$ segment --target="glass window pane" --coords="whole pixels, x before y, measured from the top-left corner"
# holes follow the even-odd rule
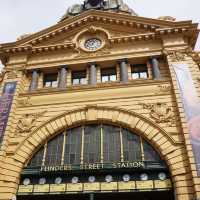
[[[47,146],[47,150],[46,155],[45,165],[60,165],[61,163],[62,152],[63,146],[63,134],[61,134],[59,135],[54,138],[49,142],[48,142]]]
[[[87,84],[87,79],[85,78],[81,78],[80,80],[80,84]]]
[[[100,130],[101,132],[100,125],[88,125],[90,126],[85,126],[84,144],[84,163],[96,163],[100,162],[100,152],[101,140],[100,142],[101,135]]]
[[[47,87],[51,87],[51,82],[45,82],[45,85],[43,86]]]
[[[124,155],[124,160],[127,161],[138,161],[142,160],[141,157],[140,139],[137,135],[133,134],[129,131],[125,129],[122,129],[122,136]]]
[[[140,72],[140,78],[146,78],[144,79],[148,78],[147,73],[148,72]]]
[[[73,83],[72,81],[73,85],[77,85],[81,83],[79,81],[81,80],[77,79],[73,79]]]
[[[116,75],[111,75],[110,77],[110,81],[116,81],[117,77],[116,79]]]
[[[56,87],[58,86],[54,84],[57,83],[57,79],[58,75],[57,73],[52,73],[54,74],[46,74],[44,75],[44,79],[43,80],[45,81],[43,82],[44,84],[43,83],[44,87]]]
[[[78,127],[68,130],[67,131],[66,142],[65,149],[64,164],[80,164],[81,151],[81,147],[82,131],[82,127]]]
[[[58,87],[58,81],[53,81],[52,83],[52,87],[55,87],[53,88]]]
[[[120,161],[120,152],[121,154],[120,145],[120,131],[119,127],[116,127],[108,125],[103,125],[103,152],[104,162],[109,163],[116,162]]]
[[[42,147],[33,157],[31,161],[28,165],[30,167],[35,167],[43,165],[42,164],[43,157],[44,153],[44,148]]]
[[[144,155],[145,162],[146,161],[153,161],[157,162],[161,161],[161,159],[158,153],[153,149],[151,145],[144,141],[143,140]]]
[[[103,82],[108,82],[109,78],[108,80],[108,76],[102,76],[102,82],[105,83]]]
[[[138,79],[139,77],[139,73],[132,73],[132,79]]]

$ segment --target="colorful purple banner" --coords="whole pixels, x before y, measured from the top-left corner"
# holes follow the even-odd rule
[[[4,87],[2,96],[0,98],[0,145],[3,139],[4,134],[6,127],[9,115],[12,103],[14,94],[15,92],[17,82],[7,82]]]
[[[200,175],[200,101],[195,87],[194,84],[191,73],[187,64],[173,64],[173,68],[175,72],[178,83],[179,89],[181,93],[182,100],[188,123],[190,138],[196,163],[198,174],[199,177]]]

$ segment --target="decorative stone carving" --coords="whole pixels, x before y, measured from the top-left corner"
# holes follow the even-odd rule
[[[170,92],[172,88],[171,89],[171,85],[159,85],[158,87],[159,91],[157,92],[156,93],[156,94],[160,94],[161,92],[161,94],[165,93],[169,93]]]
[[[92,26],[91,26],[78,33],[74,38],[74,42],[76,45],[75,50],[77,53],[78,54],[74,55],[75,58],[86,57],[91,57],[101,55],[105,55],[110,54],[110,49],[109,51],[110,44],[108,41],[108,39],[110,36],[108,31],[100,27]],[[94,43],[95,40],[98,43],[97,48]],[[90,43],[95,46],[93,46],[92,45],[90,49],[88,46]]]
[[[196,52],[194,51],[190,48],[189,48],[187,49],[186,50],[186,54],[191,57],[192,57],[192,58],[194,61],[194,63],[195,61],[200,68],[200,52]]]
[[[76,55],[73,57],[77,58],[92,57],[100,56],[107,55],[111,53],[109,50],[110,49],[106,49],[107,48],[94,52],[84,52],[80,53],[80,52]]]
[[[171,108],[165,103],[156,103],[152,104],[142,103],[144,104],[140,104],[142,105],[144,109],[149,109],[150,111],[150,113],[149,113],[152,118],[157,122],[155,123],[168,123],[169,126],[172,126],[175,122],[175,116],[172,110],[172,108]]]
[[[162,16],[158,18],[159,20],[170,21],[176,21],[176,18],[169,16]]]
[[[171,62],[185,61],[185,58],[187,55],[183,49],[183,51],[181,50],[177,51],[173,50],[164,50],[163,52],[166,56],[170,56],[168,57],[173,61]]]
[[[20,99],[19,102],[20,106],[24,107],[31,106],[32,105],[31,101],[31,97],[27,97],[27,98]]]
[[[38,118],[42,116],[47,111],[43,111],[41,112],[28,114],[24,114],[21,119],[20,118],[17,124],[17,133],[21,135],[25,135],[31,132],[32,130],[35,126]]]

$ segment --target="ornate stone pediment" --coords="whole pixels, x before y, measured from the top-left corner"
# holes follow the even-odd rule
[[[37,33],[32,34],[22,38],[16,42],[16,46],[34,45],[44,43],[42,42],[52,41],[57,39],[64,35],[67,36],[69,35],[77,29],[77,32],[85,27],[85,25],[91,25],[91,23],[95,24],[95,25],[99,23],[110,27],[117,26],[119,31],[125,32],[124,28],[120,29],[118,27],[129,27],[135,30],[139,30],[139,32],[156,32],[156,29],[165,28],[170,28],[174,27],[174,22],[168,22],[160,20],[150,19],[137,16],[129,16],[121,14],[103,11],[97,10],[91,10],[73,17],[57,24],[49,28],[44,30]],[[133,33],[132,30],[128,33]]]

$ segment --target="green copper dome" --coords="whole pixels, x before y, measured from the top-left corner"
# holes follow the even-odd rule
[[[124,0],[84,0],[83,4],[76,4],[68,8],[67,12],[65,14],[61,19],[61,21],[65,20],[67,18],[74,16],[91,9],[101,10],[106,11],[110,11],[114,12],[127,14],[135,16],[137,16],[137,15],[129,6],[122,1]]]

